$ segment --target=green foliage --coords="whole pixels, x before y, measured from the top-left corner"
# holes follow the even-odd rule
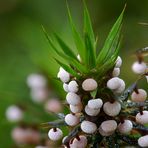
[[[73,37],[77,51],[77,54],[81,55],[80,56],[81,60],[78,60],[77,56],[76,55],[71,48],[69,48],[67,44],[56,34],[54,34],[54,36],[56,40],[56,42],[51,39],[48,35],[44,28],[43,29],[44,32],[46,37],[47,38],[50,45],[55,51],[57,55],[64,59],[66,62],[66,64],[63,63],[56,59],[56,60],[60,66],[61,66],[71,74],[77,78],[83,76],[92,75],[94,72],[100,75],[97,75],[100,77],[113,68],[113,67],[118,56],[119,51],[120,47],[120,35],[122,23],[123,16],[125,8],[123,10],[119,17],[113,26],[107,38],[103,47],[100,51],[98,55],[96,52],[96,48],[97,40],[95,37],[93,30],[91,21],[88,10],[84,1],[84,26],[83,39],[80,34],[77,30],[73,21],[69,8],[68,3],[67,5],[69,20],[71,27]],[[60,48],[55,47],[56,43],[58,43]],[[75,70],[76,72],[73,71]]]

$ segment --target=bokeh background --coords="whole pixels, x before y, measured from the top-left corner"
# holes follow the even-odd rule
[[[56,32],[61,35],[68,44],[73,47],[73,42],[70,30],[70,26],[68,22],[66,6],[65,0],[0,0],[0,147],[7,148],[13,147],[13,141],[11,140],[10,131],[14,125],[7,122],[5,115],[5,111],[8,106],[16,102],[27,103],[33,106],[42,114],[38,122],[43,122],[50,121],[51,117],[46,114],[42,113],[42,108],[35,104],[34,105],[30,99],[29,90],[26,84],[26,77],[31,73],[38,72],[42,72],[49,78],[51,85],[56,91],[59,98],[64,99],[64,94],[61,85],[56,81],[51,78],[56,75],[59,67],[52,58],[56,55],[51,51],[41,28],[41,24],[45,27],[49,34]],[[106,36],[114,22],[122,10],[125,4],[127,4],[124,19],[122,33],[123,37],[120,55],[123,59],[123,65],[121,71],[121,77],[125,79],[127,85],[132,83],[137,78],[131,70],[131,65],[136,58],[134,56],[134,51],[142,47],[148,46],[148,27],[137,24],[140,22],[148,22],[148,1],[144,0],[140,1],[136,0],[86,0],[87,4],[92,20],[95,33],[99,38],[98,51],[102,46]],[[83,23],[83,4],[81,0],[68,0],[69,4],[74,20],[81,32]],[[28,122],[34,122],[32,118],[27,118]],[[144,82],[141,83],[148,91],[148,88]]]

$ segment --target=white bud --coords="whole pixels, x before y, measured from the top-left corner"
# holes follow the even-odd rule
[[[146,63],[142,62],[143,63],[136,62],[132,65],[132,69],[134,73],[139,74],[143,74],[146,70],[147,66]]]
[[[121,108],[121,104],[119,102],[115,101],[114,103],[106,102],[103,107],[104,112],[108,115],[113,117],[118,115],[120,112]]]
[[[118,77],[120,74],[120,68],[114,68],[113,72],[112,73],[113,77]]]
[[[63,86],[63,88],[65,92],[69,92],[68,88],[68,84],[64,83]]]
[[[125,89],[125,83],[121,78],[120,81],[120,87],[115,90],[114,91],[115,94],[121,94]]]
[[[117,127],[117,124],[115,120],[109,120],[102,122],[102,124],[100,126],[101,129],[106,133],[110,133],[115,131]]]
[[[67,125],[72,126],[73,126],[77,125],[80,121],[79,117],[78,117],[75,115],[71,114],[67,114],[65,117],[65,121]]]
[[[28,76],[27,81],[28,86],[32,89],[41,88],[45,88],[47,84],[47,80],[41,75],[37,74],[32,74]]]
[[[71,92],[76,93],[78,90],[78,86],[77,82],[73,80],[74,81],[69,82],[68,87],[69,92]]]
[[[14,105],[13,105],[9,107],[8,107],[6,111],[6,115],[7,119],[11,122],[17,122],[21,120],[22,120],[23,116],[23,114],[22,110],[18,107]]]
[[[139,112],[136,116],[136,122],[140,124],[148,124],[148,111],[143,111],[143,112],[142,116]]]
[[[110,78],[112,79],[108,80],[107,85],[108,88],[112,90],[114,90],[118,89],[121,85],[121,79],[117,77],[113,77],[115,78]]]
[[[79,140],[76,138],[75,137],[72,143],[70,146],[70,148],[86,148],[87,144],[87,140],[86,136],[81,135],[80,137],[79,135]]]
[[[119,58],[117,58],[115,67],[118,68],[120,68],[122,64],[122,60],[120,56],[117,57]]]
[[[86,111],[87,115],[92,116],[97,116],[99,114],[100,110],[101,109],[93,109],[88,107],[88,105],[85,106],[85,113]]]
[[[97,127],[95,123],[88,121],[84,121],[81,123],[81,127],[82,131],[88,134],[93,134],[97,129]]]
[[[131,96],[131,100],[135,102],[144,102],[146,100],[147,96],[147,92],[146,91],[142,89],[138,89],[138,93],[137,93],[134,91]]]
[[[113,134],[114,132],[115,131],[109,132],[107,132],[103,131],[101,127],[99,127],[99,133],[103,136],[109,136]]]
[[[66,97],[67,102],[71,105],[77,105],[81,103],[80,95],[79,97],[77,94],[70,92],[69,92]]]
[[[92,99],[88,101],[88,107],[92,109],[100,109],[102,107],[103,103],[103,101],[102,100],[98,98],[99,99]]]
[[[124,122],[119,124],[118,127],[119,132],[123,134],[127,134],[128,133],[132,130],[133,126],[132,122],[129,120],[124,120]]]
[[[143,136],[138,139],[138,143],[140,147],[146,147],[144,148],[148,147],[148,135],[144,135],[146,136]]]
[[[83,106],[80,102],[80,104],[73,106],[75,105],[70,105],[70,110],[74,113],[80,113],[82,111],[83,107]]]
[[[87,78],[89,79],[84,80],[82,84],[82,88],[86,91],[92,91],[96,89],[98,85],[97,83],[94,79],[90,78]]]
[[[68,82],[70,79],[70,74],[61,67],[60,68],[60,69],[57,75],[58,78],[60,78],[60,80],[64,83]]]
[[[54,141],[60,140],[62,138],[63,134],[63,132],[58,128],[57,127],[55,131],[53,128],[49,130],[48,135],[49,139],[50,139]]]

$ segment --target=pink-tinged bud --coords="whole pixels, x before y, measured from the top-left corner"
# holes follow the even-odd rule
[[[80,102],[80,104],[73,106],[75,105],[70,105],[70,108],[71,112],[76,113],[80,113],[82,111],[83,107],[83,106]]]
[[[87,115],[92,116],[97,116],[99,114],[100,110],[101,109],[93,109],[88,107],[88,105],[85,106],[85,111]]]
[[[98,98],[99,99],[92,99],[88,101],[88,107],[92,109],[100,109],[102,107],[103,103],[103,101],[102,100]]]
[[[147,67],[146,63],[142,62],[143,63],[135,62],[132,67],[133,72],[137,74],[141,74],[145,73]]]
[[[73,80],[74,81],[70,81],[68,85],[68,89],[70,93],[71,92],[76,93],[78,90],[78,86],[77,82]]]
[[[67,114],[65,117],[65,121],[67,125],[72,126],[76,126],[80,121],[79,117],[75,115],[71,114]]]
[[[142,111],[143,114],[138,113],[136,116],[136,122],[140,124],[148,124],[148,111]]]
[[[139,146],[147,148],[148,146],[148,135],[147,135],[140,137],[138,140],[138,142]]]
[[[57,128],[54,130],[53,128],[49,130],[48,135],[49,139],[54,140],[52,141],[57,141],[61,139],[63,135],[63,132],[58,128]]]
[[[81,103],[80,95],[79,97],[77,94],[70,92],[69,92],[66,97],[67,102],[71,105],[77,105]]]

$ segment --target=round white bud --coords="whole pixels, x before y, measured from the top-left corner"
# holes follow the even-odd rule
[[[117,124],[115,120],[109,120],[102,122],[102,124],[100,126],[101,129],[106,133],[110,133],[115,131],[117,127]]]
[[[118,102],[116,101],[112,103],[108,102],[107,102],[103,105],[103,109],[105,113],[109,116],[113,116],[111,117],[117,116],[120,112],[121,108],[121,104]]]
[[[70,92],[66,95],[66,98],[67,102],[71,105],[77,105],[81,103],[80,95],[79,97],[77,94]]]
[[[109,136],[113,134],[114,132],[115,131],[111,132],[107,132],[103,131],[101,127],[99,127],[99,133],[103,136]]]
[[[75,105],[70,105],[70,108],[71,112],[76,113],[80,113],[82,111],[83,107],[82,103],[79,104],[74,106]]]
[[[8,120],[8,121],[13,122],[17,122],[21,120],[22,120],[23,116],[23,114],[22,110],[18,107],[14,105],[10,106],[9,106],[6,111],[6,116]]]
[[[133,126],[132,122],[129,120],[124,120],[124,122],[123,123],[119,123],[118,128],[119,132],[123,134],[127,134],[128,133],[132,130]]]
[[[88,134],[93,134],[97,129],[97,127],[95,123],[88,121],[84,121],[81,123],[81,127],[82,131]]]
[[[77,82],[73,80],[74,81],[69,82],[68,87],[69,92],[71,92],[76,93],[78,90],[78,86]]]
[[[98,85],[97,83],[94,79],[90,78],[87,78],[89,79],[84,80],[82,84],[82,88],[86,91],[92,91],[96,89]]]
[[[144,147],[148,147],[148,135],[147,135],[140,137],[138,140],[138,142],[139,146]]]
[[[147,66],[146,63],[142,62],[143,63],[136,62],[132,65],[132,69],[134,73],[139,74],[143,74],[146,70]]]
[[[120,81],[120,87],[115,90],[114,91],[115,94],[121,94],[125,89],[125,83],[121,78]]]
[[[71,145],[70,144],[70,148],[86,148],[87,144],[87,140],[86,136],[80,135],[79,138],[79,140],[76,138],[75,137]]]
[[[117,57],[119,58],[117,58],[115,67],[118,68],[120,68],[122,64],[122,60],[120,56]]]
[[[138,89],[138,93],[137,93],[134,91],[131,96],[131,100],[135,102],[144,102],[146,100],[147,96],[147,92],[146,91],[142,89]]]
[[[75,115],[71,114],[67,114],[65,117],[65,121],[67,125],[72,126],[73,126],[77,125],[80,121],[79,117],[78,117]]]
[[[87,115],[92,116],[97,116],[99,114],[100,110],[101,109],[93,109],[88,107],[88,105],[85,106],[85,113],[86,111]]]
[[[120,74],[120,68],[114,68],[112,73],[113,77],[118,77]]]
[[[57,128],[54,130],[53,128],[49,130],[48,135],[49,139],[50,139],[54,141],[60,140],[62,138],[63,134],[63,132],[58,128]]]
[[[64,83],[63,86],[63,88],[65,92],[69,92],[68,88],[68,84]]]
[[[136,116],[136,122],[140,124],[148,124],[148,111],[143,111],[143,112],[142,116],[139,112]]]
[[[92,109],[100,109],[102,107],[103,103],[103,101],[102,100],[98,98],[99,99],[92,99],[88,101],[88,107]]]
[[[47,83],[47,81],[42,75],[38,74],[32,74],[28,76],[27,79],[27,83],[28,85],[31,89],[42,88],[46,87]]]
[[[121,85],[121,79],[117,77],[113,77],[115,78],[111,78],[111,79],[107,81],[107,87],[112,90],[114,90],[118,89]]]
[[[70,74],[61,67],[60,68],[60,69],[57,75],[58,78],[60,78],[60,80],[64,83],[68,82],[70,79]]]

